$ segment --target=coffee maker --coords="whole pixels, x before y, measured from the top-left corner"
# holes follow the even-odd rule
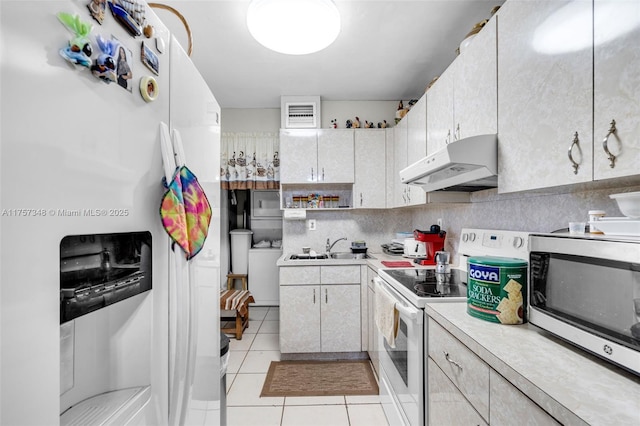
[[[444,251],[444,247],[446,235],[446,231],[441,230],[439,225],[432,225],[429,231],[414,230],[414,238],[417,244],[424,244],[424,257],[415,258],[413,262],[423,265],[436,265],[435,253],[439,251]]]

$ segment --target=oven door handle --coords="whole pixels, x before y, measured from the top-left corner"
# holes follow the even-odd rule
[[[385,281],[378,277],[374,277],[374,281],[377,285],[376,291],[384,291],[395,300],[396,304],[395,305],[396,309],[405,317],[406,317],[412,321],[416,321],[417,320],[420,324],[422,321],[422,311],[409,305],[399,298],[402,296],[397,295],[395,291],[391,288],[389,286]]]

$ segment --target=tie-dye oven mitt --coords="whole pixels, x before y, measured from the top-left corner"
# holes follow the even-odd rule
[[[186,166],[182,166],[177,171],[173,179],[169,184],[167,190],[162,199],[160,209],[160,214],[163,225],[171,239],[182,248],[189,260],[193,257],[202,249],[207,236],[212,214],[211,208],[205,193],[194,175]]]

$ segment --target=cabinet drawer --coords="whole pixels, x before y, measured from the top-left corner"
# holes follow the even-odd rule
[[[491,383],[490,392],[491,396],[490,413],[490,421],[491,425],[500,426],[507,426],[525,420],[528,425],[543,426],[547,426],[561,425],[557,421],[509,382],[496,372],[491,369],[490,378]]]
[[[428,393],[428,404],[426,412],[428,426],[453,425],[485,425],[487,424],[464,397],[431,358],[428,358]]]
[[[320,284],[320,266],[299,266],[295,267],[279,267],[279,281],[280,285],[314,284]]]
[[[487,422],[489,418],[489,381],[490,367],[476,355],[432,319],[428,321],[428,354],[463,394]]]
[[[321,266],[320,278],[322,284],[360,284],[360,265],[346,265],[342,266]]]

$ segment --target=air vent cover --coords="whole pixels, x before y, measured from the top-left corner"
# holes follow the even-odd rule
[[[297,129],[320,128],[320,96],[314,96],[300,97],[292,96],[290,97],[282,97],[281,104],[281,111],[282,119],[281,128]]]

